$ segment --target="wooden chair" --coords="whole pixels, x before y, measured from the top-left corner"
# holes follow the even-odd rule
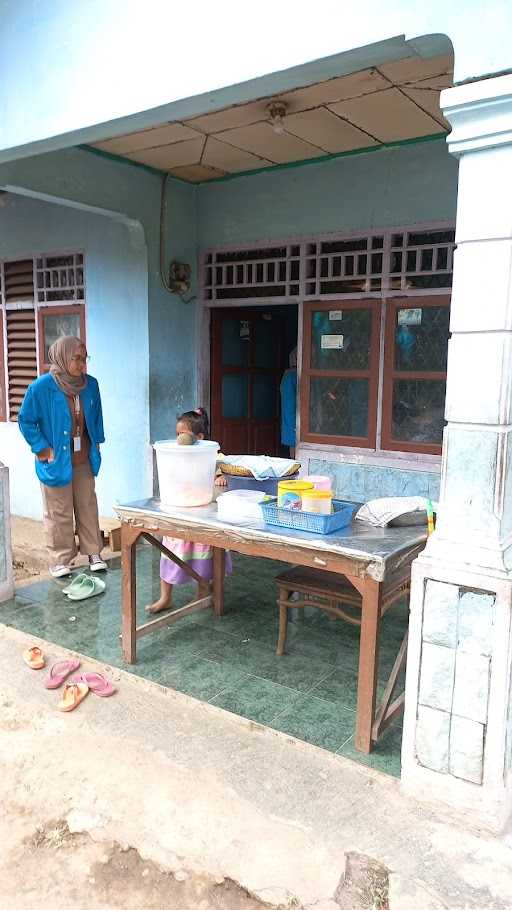
[[[288,623],[288,610],[293,609],[315,608],[326,612],[330,617],[340,619],[357,626],[361,625],[360,611],[362,605],[361,594],[341,576],[325,571],[298,567],[286,571],[277,576],[279,619],[279,636],[276,654],[280,656],[285,653]],[[382,615],[398,600],[409,594],[410,581],[401,579],[383,591]],[[298,599],[291,599],[295,594],[299,595]]]
[[[361,625],[360,613],[362,606],[361,595],[344,577],[327,571],[297,567],[286,571],[277,576],[279,619],[279,635],[277,649],[277,655],[281,656],[285,653],[288,623],[288,610],[293,609],[315,608],[326,612],[332,619],[339,619],[357,626]],[[393,699],[399,676],[406,663],[408,632],[406,632],[384,690],[382,700],[376,713],[372,727],[372,740],[377,741],[378,737],[398,713],[403,710],[404,693]],[[383,588],[381,616],[395,603],[410,594],[410,578],[399,575]],[[291,599],[295,595],[299,595],[297,599]]]

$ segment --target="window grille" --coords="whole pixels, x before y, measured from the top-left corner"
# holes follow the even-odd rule
[[[53,340],[63,334],[75,334],[85,340],[85,310],[84,255],[73,252],[38,255],[23,259],[0,262],[0,420],[16,421],[27,388],[31,382],[48,369],[47,350]]]
[[[36,265],[37,300],[40,305],[73,302],[79,302],[84,300],[84,276],[83,255],[77,253],[65,255],[37,257]]]
[[[300,245],[286,245],[231,251],[221,251],[207,255],[205,271],[205,295],[207,300],[242,300],[250,298],[283,298],[298,297],[300,276]]]
[[[414,229],[388,229],[357,235],[342,234],[310,239],[297,244],[285,243],[278,245],[211,251],[205,255],[203,279],[205,301],[244,301],[261,298],[278,302],[303,298],[352,297],[372,296],[377,298],[394,293],[439,293],[451,287],[456,232],[452,227],[434,228],[422,226]]]
[[[306,296],[320,297],[331,294],[340,295],[376,291],[380,291],[382,287],[384,237],[380,236],[364,236],[359,238],[324,241],[306,244]]]
[[[416,231],[394,233],[391,238],[390,273],[390,288],[404,290],[418,289],[445,289],[452,286],[453,254],[455,243],[455,230]]]

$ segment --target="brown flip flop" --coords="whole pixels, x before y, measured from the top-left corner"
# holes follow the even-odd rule
[[[67,683],[64,687],[61,698],[57,704],[57,709],[64,712],[68,712],[74,710],[80,704],[90,691],[88,686],[82,683]]]
[[[30,668],[35,670],[42,669],[46,663],[44,655],[41,649],[37,645],[27,649],[23,653],[23,660]]]

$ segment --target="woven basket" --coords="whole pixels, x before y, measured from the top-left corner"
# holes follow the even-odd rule
[[[217,466],[221,471],[222,473],[234,476],[253,477],[253,474],[246,468],[235,466],[221,462],[218,462]],[[282,476],[285,477],[293,475],[300,469],[300,463],[296,463]]]

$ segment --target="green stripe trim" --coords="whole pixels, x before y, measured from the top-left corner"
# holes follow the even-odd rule
[[[151,174],[160,178],[168,176],[172,179],[190,186],[197,185],[164,171],[134,160],[85,144],[79,144],[76,148],[110,161],[127,165],[141,169]]]
[[[190,186],[201,186],[215,184],[270,172],[280,171],[328,162],[333,160],[420,144],[441,140],[447,136],[447,132],[443,131],[431,135],[384,143],[337,153],[329,153],[309,159],[264,166],[260,168],[225,175],[209,180],[203,180],[195,183],[183,179],[172,174],[169,175],[172,179]],[[137,167],[159,177],[166,176],[167,172],[116,154],[84,144],[76,147],[82,150],[109,160]]]
[[[284,170],[321,163],[337,159],[375,152],[439,140],[446,137],[446,131],[435,134],[387,143],[383,143],[367,147],[335,153],[331,153],[309,159],[266,166],[261,168],[226,175],[206,181],[201,181],[200,185],[224,182],[242,177],[251,176],[271,171]]]

